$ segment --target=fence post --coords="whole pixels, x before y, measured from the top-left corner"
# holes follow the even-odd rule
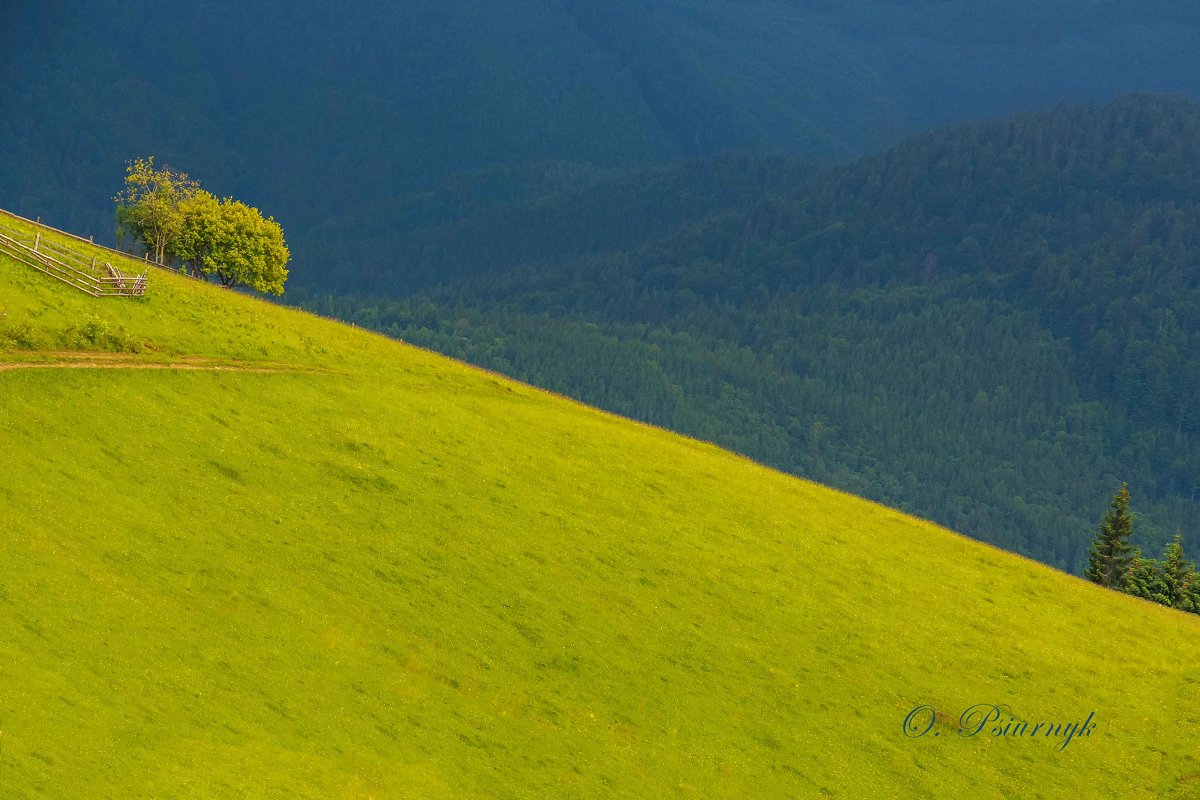
[[[40,244],[40,231],[35,234],[34,252],[37,252]]]
[[[93,256],[92,259],[91,263],[93,270],[95,270],[97,265],[97,260],[96,256]]]
[[[94,233],[93,235],[89,235],[89,243],[93,243],[94,245]]]

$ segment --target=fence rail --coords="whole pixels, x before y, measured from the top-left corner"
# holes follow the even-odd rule
[[[97,263],[97,257],[88,258],[67,248],[43,240],[40,231],[31,234],[0,224],[0,251],[27,265],[77,289],[95,297],[121,296],[132,297],[144,295],[147,283],[147,272],[135,276],[125,275],[108,262]]]
[[[0,209],[0,216],[6,217],[85,243],[89,245],[121,256],[125,258],[136,259],[134,254],[115,249],[95,242],[93,237],[86,238],[70,232],[62,230],[41,222],[40,218],[33,220],[4,209]],[[149,261],[145,256],[144,261],[152,266],[156,266],[165,269],[170,269]]]

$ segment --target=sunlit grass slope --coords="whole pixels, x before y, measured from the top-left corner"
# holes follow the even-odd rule
[[[0,797],[628,798],[1195,797],[1200,793],[1200,620],[1103,590],[895,512],[764,469],[712,447],[628,422],[366,333],[156,271],[144,301],[92,299],[0,257],[0,311],[42,353],[0,352],[3,363],[42,366],[0,370]],[[901,720],[917,704],[931,704],[952,717],[977,703],[1007,704],[1026,721],[1072,722],[1095,712],[1096,732],[1057,751],[1060,740],[958,737],[951,722],[919,739],[904,738]],[[141,350],[118,359],[56,354],[81,319]]]

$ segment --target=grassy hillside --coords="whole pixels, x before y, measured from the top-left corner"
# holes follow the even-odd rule
[[[367,333],[158,272],[144,301],[94,300],[0,257],[2,325],[39,352],[0,352],[0,794],[6,798],[187,797],[922,797],[1191,797],[1200,779],[1200,668],[1196,661],[1200,619],[1118,595],[890,510],[759,467],[713,447],[629,422]],[[956,736],[950,723],[917,740],[900,728],[909,709],[928,703],[954,717],[976,703],[1006,704],[1025,721],[1076,722],[1095,710],[1096,732],[1056,752],[1054,740]],[[120,335],[124,353],[81,353],[115,344],[71,337],[80,320]]]

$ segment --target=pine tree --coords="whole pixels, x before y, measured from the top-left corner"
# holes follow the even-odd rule
[[[1134,553],[1129,543],[1132,532],[1132,517],[1129,511],[1129,493],[1125,483],[1111,501],[1109,509],[1092,543],[1085,575],[1088,579],[1105,587],[1124,590]]]
[[[1172,543],[1167,546],[1162,565],[1162,577],[1167,606],[1187,611],[1196,611],[1193,605],[1195,594],[1192,590],[1196,580],[1196,569],[1194,564],[1185,558],[1181,541],[1181,534],[1177,533]]]
[[[1140,549],[1135,547],[1125,581],[1125,591],[1131,595],[1165,605],[1169,605],[1163,577],[1161,564],[1153,558],[1144,557]]]

